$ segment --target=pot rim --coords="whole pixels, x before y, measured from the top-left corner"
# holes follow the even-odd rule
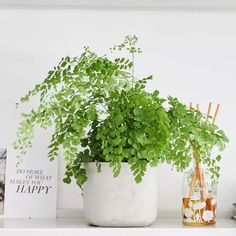
[[[107,165],[111,162],[107,162],[103,161],[103,162],[96,162],[98,163],[102,164],[106,164]],[[90,161],[92,162],[83,163],[86,164],[96,164],[96,163],[95,161]],[[120,162],[121,164],[125,164],[130,165],[128,162]]]
[[[104,166],[107,166],[111,168],[113,167],[108,165],[110,164],[109,163],[111,162],[97,162]],[[128,167],[132,166],[127,162],[121,162],[120,164],[123,166],[130,166]],[[95,160],[94,162],[89,162],[83,164],[85,165],[96,165],[96,164]],[[156,166],[151,166],[149,161],[147,164],[147,167],[153,168],[153,169],[158,167],[158,165]]]

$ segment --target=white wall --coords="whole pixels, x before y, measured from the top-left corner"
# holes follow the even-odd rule
[[[19,119],[19,111],[15,110],[14,102],[36,83],[42,81],[48,70],[64,55],[79,55],[83,45],[89,45],[99,53],[102,53],[112,45],[121,41],[126,34],[136,34],[140,40],[140,45],[145,53],[137,59],[136,72],[140,75],[153,74],[156,78],[149,87],[160,89],[163,96],[170,94],[177,96],[184,102],[192,101],[200,104],[205,110],[209,101],[221,102],[222,107],[219,117],[218,122],[226,131],[231,141],[223,156],[221,178],[218,190],[218,211],[230,211],[231,203],[236,200],[236,160],[234,148],[236,141],[235,103],[236,99],[236,11],[152,10],[143,10],[73,9],[13,9],[1,8],[0,13],[0,144],[9,144],[15,138],[15,132]],[[178,211],[181,205],[181,175],[171,171],[169,167],[164,166],[159,168],[159,210],[167,212]],[[80,192],[75,185],[64,185],[61,180],[63,173],[63,162],[61,162],[58,202],[58,208],[79,208],[83,205]],[[48,137],[48,133],[42,132],[37,136],[36,144],[42,143],[46,144]]]

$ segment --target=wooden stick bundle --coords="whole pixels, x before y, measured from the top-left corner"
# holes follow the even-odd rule
[[[196,159],[196,163],[195,170],[193,174],[190,186],[189,194],[189,198],[191,198],[193,196],[194,192],[194,188],[197,182],[199,182],[201,199],[205,199],[207,197],[206,193],[205,178],[204,171],[202,170],[201,163],[195,158]],[[218,113],[219,112],[220,104],[218,104],[213,118],[212,124],[215,124]],[[206,123],[207,122],[210,115],[212,104],[210,101],[208,108],[206,119]],[[196,109],[197,107],[197,111],[200,111],[200,104],[197,104]],[[190,102],[190,109],[192,109],[192,102]]]

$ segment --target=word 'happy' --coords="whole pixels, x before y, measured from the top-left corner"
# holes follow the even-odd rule
[[[35,194],[33,193],[42,194],[48,194],[50,188],[51,190],[52,186],[39,186],[33,185],[35,186],[18,185],[16,191],[18,193],[24,193]]]

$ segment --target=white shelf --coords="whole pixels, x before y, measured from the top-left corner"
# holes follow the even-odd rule
[[[41,7],[112,7],[145,8],[192,8],[215,9],[236,9],[236,0],[0,0],[0,6],[6,6]]]
[[[151,227],[137,228],[105,228],[89,226],[82,218],[69,218],[47,219],[6,219],[2,218],[0,221],[0,235],[7,236],[40,236],[48,236],[46,235],[55,236],[112,236],[154,236],[161,235],[169,236],[167,235],[176,236],[200,236],[198,235],[205,236],[216,236],[220,235],[235,236],[236,234],[236,221],[229,219],[217,219],[217,223],[216,226],[196,227],[189,227],[183,226],[180,219],[157,219],[155,223]]]

